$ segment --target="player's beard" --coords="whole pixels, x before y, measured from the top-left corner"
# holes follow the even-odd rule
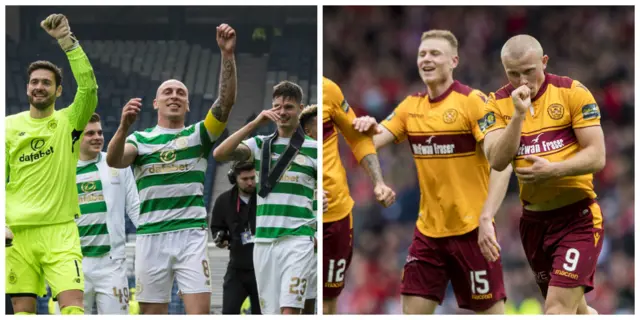
[[[240,188],[240,190],[246,194],[252,195],[251,194],[255,191],[255,187],[248,187],[244,188]]]
[[[40,110],[44,110],[48,108],[50,106],[55,103],[56,98],[55,95],[51,95],[47,97],[43,100],[36,102],[35,99],[36,101],[35,93],[32,93],[28,98],[29,103],[37,109]]]

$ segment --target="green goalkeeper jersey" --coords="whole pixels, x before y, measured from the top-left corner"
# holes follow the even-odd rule
[[[6,222],[8,226],[36,226],[56,224],[73,221],[75,217],[80,215],[76,182],[76,166],[78,159],[82,133],[97,105],[97,84],[92,67],[83,49],[79,47],[66,53],[78,88],[73,102],[69,107],[59,110],[55,110],[51,116],[41,119],[33,119],[28,111],[6,117],[5,122],[6,136],[5,140],[6,197]]]

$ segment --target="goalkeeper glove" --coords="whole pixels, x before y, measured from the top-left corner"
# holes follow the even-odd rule
[[[70,51],[74,49],[78,46],[78,42],[75,36],[71,32],[67,18],[61,14],[50,14],[46,19],[41,22],[41,27],[51,36],[56,39],[61,47],[65,51]]]

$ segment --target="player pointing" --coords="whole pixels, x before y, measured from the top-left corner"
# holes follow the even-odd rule
[[[13,246],[6,249],[6,292],[11,295],[15,314],[36,314],[36,296],[46,295],[45,281],[49,284],[53,296],[59,301],[62,314],[84,314],[83,305],[84,282],[79,234],[74,218],[80,216],[75,170],[80,150],[79,138],[97,105],[97,84],[91,64],[71,31],[67,18],[60,14],[52,14],[41,22],[41,27],[57,41],[67,56],[78,87],[73,103],[66,108],[55,110],[55,102],[62,92],[62,73],[59,67],[48,61],[36,61],[28,67],[29,82],[26,87],[30,110],[5,118],[6,138],[6,170],[8,177],[6,187],[6,223],[14,235]]]
[[[520,185],[520,197],[524,207],[520,225],[520,232],[524,250],[545,300],[545,314],[582,314],[596,311],[586,306],[584,294],[593,289],[596,264],[602,247],[603,229],[603,217],[593,189],[592,174],[602,169],[605,164],[605,150],[603,133],[600,124],[600,111],[595,100],[587,88],[578,81],[544,72],[549,59],[537,39],[527,35],[520,35],[510,38],[503,47],[501,57],[509,83],[490,96],[483,122],[483,129],[486,133],[484,150],[493,169],[501,170],[513,162]]]
[[[222,62],[218,97],[207,114],[204,120],[185,128],[185,116],[189,108],[188,90],[182,82],[172,79],[161,84],[153,102],[154,109],[158,111],[158,125],[143,131],[137,131],[126,137],[142,106],[141,98],[131,99],[123,109],[120,126],[108,146],[107,161],[110,167],[123,168],[133,164],[141,204],[139,224],[136,241],[136,294],[143,314],[167,314],[174,276],[182,293],[186,314],[208,314],[210,310],[210,273],[207,246],[208,231],[203,195],[207,159],[213,145],[225,128],[228,117],[236,98],[236,67],[234,57],[236,39],[235,30],[225,23],[216,29],[217,43],[221,50]]]

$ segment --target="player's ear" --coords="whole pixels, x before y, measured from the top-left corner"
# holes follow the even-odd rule
[[[190,105],[188,100],[187,99],[186,111],[189,112],[190,112]]]
[[[62,92],[62,87],[63,86],[59,85],[56,90],[56,98],[60,97]]]
[[[546,69],[549,58],[548,55],[544,55],[542,58],[543,70],[545,70]]]
[[[157,99],[155,99],[154,98],[153,103],[154,110],[158,110]]]
[[[459,62],[459,57],[456,55],[455,54],[452,58],[452,68],[456,68]]]

